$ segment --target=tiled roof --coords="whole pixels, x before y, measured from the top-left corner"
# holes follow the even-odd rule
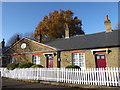
[[[67,39],[63,38],[50,41],[43,43],[45,44],[61,50],[65,50],[78,49],[85,49],[100,48],[107,47],[120,46],[120,41],[119,37],[120,33],[120,30],[114,30],[111,32],[103,32],[91,34],[82,35],[78,36],[71,37]]]
[[[50,46],[59,50],[73,50],[88,49],[103,48],[120,46],[120,36],[119,38],[120,34],[120,30],[114,30],[111,32],[103,32],[91,34],[82,35],[78,36],[74,36],[66,39],[65,38],[61,38],[54,40],[46,41],[41,43],[42,45],[42,43],[46,45]],[[0,52],[4,53],[7,49],[10,49],[10,47],[6,47],[1,50],[0,48]],[[32,41],[34,41],[33,39]],[[39,43],[38,41],[37,43]]]

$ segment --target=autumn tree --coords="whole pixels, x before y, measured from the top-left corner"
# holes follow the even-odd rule
[[[70,10],[65,10],[67,11],[62,10],[58,11],[56,10],[54,11],[47,16],[44,16],[43,20],[42,18],[42,22],[41,20],[36,28],[35,33],[34,31],[35,39],[38,40],[39,35],[42,34],[42,40],[52,40],[58,38],[64,37],[65,29],[65,23],[67,23],[70,31],[70,36],[81,35],[79,34],[84,34],[84,32],[81,27],[82,26],[82,22],[79,18],[78,20],[78,17],[73,17],[74,13]]]

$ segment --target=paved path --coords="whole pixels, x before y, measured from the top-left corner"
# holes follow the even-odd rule
[[[78,88],[72,87],[74,88],[70,87],[68,87],[53,85],[47,84],[43,84],[35,82],[27,82],[16,80],[6,78],[2,78],[2,79],[1,81],[1,77],[0,76],[0,85],[2,85],[2,90],[58,90],[56,89],[61,90],[67,90],[65,89],[70,90],[120,90],[120,88],[98,88],[100,89],[96,88],[87,88],[89,87],[85,88]],[[1,82],[2,81],[2,84]],[[1,90],[1,87],[0,89]]]
[[[46,84],[36,83],[38,82],[34,83],[36,82],[27,82],[21,81],[10,79],[3,78],[2,81],[2,90],[7,90],[5,89],[10,90],[11,88],[11,90],[15,89],[13,90],[20,90],[18,89],[23,90],[29,89],[28,90],[30,89],[35,90],[47,89],[51,90],[56,89],[61,89],[62,90],[67,89],[72,90],[70,89],[75,90],[79,90],[76,88],[72,88],[68,87],[58,86]]]

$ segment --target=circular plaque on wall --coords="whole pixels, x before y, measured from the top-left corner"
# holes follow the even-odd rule
[[[22,43],[21,46],[22,49],[26,48],[26,43]]]

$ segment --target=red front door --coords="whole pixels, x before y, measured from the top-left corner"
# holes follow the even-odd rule
[[[48,56],[48,68],[53,68],[53,56]]]
[[[104,55],[96,55],[96,67],[99,68],[105,68],[106,66],[106,56]]]

